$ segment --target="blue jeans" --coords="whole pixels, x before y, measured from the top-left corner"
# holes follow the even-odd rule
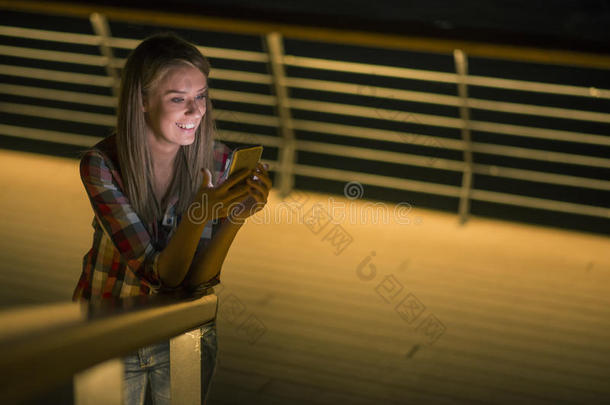
[[[169,341],[164,342],[141,348],[136,352],[123,358],[124,368],[124,405],[144,405],[147,384],[150,383],[151,400],[154,405],[170,405],[170,358]],[[202,404],[208,396],[211,380],[216,371],[217,341],[216,327],[215,322],[201,326],[202,335],[201,340],[202,354],[203,358],[201,367],[202,379]]]

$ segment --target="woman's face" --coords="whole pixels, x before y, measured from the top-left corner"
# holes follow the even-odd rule
[[[168,146],[173,145],[177,147],[193,143],[195,139],[195,133],[206,111],[207,85],[207,79],[199,69],[189,65],[182,65],[170,68],[156,86],[150,90],[145,98],[143,109],[146,114],[147,133],[149,141],[155,141],[159,144]]]

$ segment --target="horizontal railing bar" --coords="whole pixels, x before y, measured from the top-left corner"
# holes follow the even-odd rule
[[[140,297],[127,298],[123,300],[123,312],[110,311],[97,315],[95,309],[87,311],[87,305],[76,303],[61,309],[69,313],[65,314],[56,314],[60,321],[37,333],[24,333],[19,336],[0,341],[0,368],[3,377],[0,381],[0,393],[4,403],[20,403],[29,396],[35,396],[71,379],[74,374],[107,360],[122,357],[137,349],[159,341],[168,340],[173,337],[198,327],[215,318],[217,307],[217,298],[214,294],[201,297],[170,297],[159,295],[146,297],[146,305]],[[11,311],[0,314],[0,320],[4,324],[5,317],[11,317]],[[39,315],[33,314],[30,318],[47,314],[46,306],[42,306]],[[116,308],[120,303],[109,302],[107,308]],[[138,310],[127,310],[135,304]],[[73,322],[62,321],[73,317]]]
[[[53,100],[67,102],[108,107],[117,107],[117,99],[111,96],[97,95],[93,94],[59,90],[7,84],[0,83],[0,93],[27,97]]]
[[[488,144],[486,143],[478,142],[472,144],[472,152],[491,154],[516,158],[520,158],[559,163],[563,163],[586,166],[606,168],[610,168],[610,159],[588,156],[549,151],[530,149],[512,146]]]
[[[268,74],[253,73],[234,70],[220,69],[215,69],[213,68],[210,72],[210,79],[219,79],[233,81],[237,81],[246,82],[269,85],[273,82],[271,78]]]
[[[226,59],[253,62],[266,63],[270,60],[266,53],[251,51],[238,50],[222,48],[211,47],[205,46],[197,46],[201,53],[207,57],[212,58]]]
[[[48,30],[44,30],[0,25],[0,35],[22,38],[57,42],[88,45],[97,46],[101,43],[102,39],[96,35],[71,33]]]
[[[297,151],[303,151],[368,160],[380,162],[385,162],[410,165],[438,169],[462,172],[463,168],[463,162],[448,159],[438,158],[431,156],[424,156],[405,153],[372,149],[343,145],[337,145],[319,142],[298,140],[296,144]]]
[[[470,120],[469,125],[470,129],[474,130],[494,133],[508,135],[544,139],[555,141],[560,141],[590,144],[604,146],[610,146],[610,137],[606,136],[553,129],[541,128],[499,123]]]
[[[80,44],[98,46],[102,43],[103,39],[95,35],[60,32],[48,30],[31,29],[7,26],[0,26],[0,35],[22,38],[68,43]],[[269,60],[267,54],[260,52],[228,49],[222,48],[198,46],[198,49],[207,57],[266,63]],[[107,44],[115,48],[128,49],[134,49],[142,40],[120,38],[113,38],[107,38]]]
[[[50,70],[46,69],[31,68],[7,65],[0,65],[0,74],[49,81],[54,81],[81,84],[102,87],[111,87],[113,84],[113,79],[106,76],[102,76],[76,73]]]
[[[33,116],[52,119],[90,124],[114,127],[116,124],[116,120],[115,116],[111,115],[78,111],[68,110],[46,107],[20,104],[0,102],[0,112],[23,115]]]
[[[456,106],[459,105],[458,97],[431,93],[404,90],[392,88],[381,87],[357,83],[339,82],[298,77],[289,77],[285,79],[285,85],[289,87],[356,95],[369,97],[393,99],[444,105]]]
[[[364,173],[302,165],[295,165],[294,174],[311,177],[342,181],[350,181],[357,179],[361,183],[377,186],[453,197],[459,197],[459,187],[421,182],[412,180],[401,179]],[[606,218],[610,217],[610,209],[606,208],[524,196],[483,190],[473,189],[470,197],[475,200],[541,209]]]
[[[87,65],[92,66],[105,66],[108,62],[107,58],[103,56],[89,55],[77,53],[58,51],[52,51],[29,48],[12,46],[0,45],[0,55],[40,60]]]
[[[449,83],[456,84],[456,75],[453,73],[447,73],[423,70],[389,66],[368,64],[355,62],[340,61],[298,56],[294,55],[284,55],[283,61],[285,65],[324,70],[328,70],[344,72],[400,78]]]
[[[430,147],[463,150],[462,141],[458,140],[440,137],[436,137],[427,135],[363,127],[341,124],[329,123],[317,121],[294,119],[292,121],[294,129],[350,137],[354,137],[364,139],[378,140],[390,142],[411,144]]]
[[[606,208],[566,202],[538,198],[526,196],[496,192],[484,190],[473,189],[471,192],[471,198],[475,200],[519,206],[524,207],[548,210],[568,213],[572,214],[585,215],[604,218],[610,218],[610,209]]]
[[[98,137],[55,131],[15,126],[0,124],[0,135],[36,140],[52,142],[87,147],[91,147],[103,138]],[[246,133],[236,131],[218,130],[218,139],[223,140],[248,144],[256,143],[264,146],[277,147],[281,146],[282,140],[276,137],[265,135]]]
[[[225,80],[247,82],[261,84],[271,84],[271,77],[267,74],[255,73],[235,70],[223,69],[213,69],[210,72],[210,78],[215,79],[220,79]],[[114,58],[110,64],[112,67],[122,69],[126,60],[125,58]]]
[[[498,177],[510,178],[519,180],[530,181],[576,187],[586,188],[606,191],[610,191],[610,181],[602,180],[566,175],[513,168],[501,166],[478,164],[473,164],[473,172],[475,173]]]
[[[246,103],[262,105],[275,106],[276,104],[276,98],[273,96],[261,94],[249,93],[220,89],[211,89],[210,94],[213,101],[215,99],[222,100],[242,103]]]
[[[423,156],[397,152],[374,150],[343,145],[335,145],[318,142],[298,140],[296,144],[298,151],[303,151],[362,159],[380,162],[386,162],[462,172],[464,168],[463,162],[454,160],[439,158],[432,156]],[[527,181],[532,181],[602,190],[610,190],[610,181],[592,179],[588,178],[527,170],[509,168],[509,167],[476,164],[472,167],[474,172],[487,175],[510,178]]]
[[[106,40],[106,44],[111,47],[115,48],[126,49],[130,50],[135,48],[143,41],[140,39],[134,39],[114,37],[107,37]],[[124,65],[125,59],[114,58],[117,60],[122,60]]]
[[[0,124],[0,134],[8,136],[16,137],[35,140],[52,142],[85,147],[91,147],[101,140],[102,138],[92,136],[63,132],[23,127]]]
[[[406,111],[385,109],[376,107],[368,107],[315,100],[300,99],[292,98],[288,100],[290,108],[293,108],[316,112],[329,113],[350,116],[364,117],[399,122],[408,122],[416,124],[429,125],[451,128],[461,128],[463,123],[461,119],[420,113],[413,113]]]
[[[351,105],[345,104],[299,99],[290,99],[289,104],[291,108],[327,113],[381,119],[398,122],[406,122],[418,124],[460,129],[463,125],[462,119],[419,113],[412,113],[405,111]],[[469,129],[508,135],[528,137],[543,139],[583,143],[606,146],[610,146],[610,137],[592,134],[515,125],[471,120],[469,124]]]
[[[405,79],[410,79],[455,84],[457,79],[455,74],[433,71],[378,65],[297,56],[293,55],[286,55],[283,62],[288,65],[317,69],[391,77]],[[562,95],[610,99],[610,90],[576,86],[508,79],[497,78],[472,75],[465,76],[466,85],[479,86]]]
[[[354,95],[379,98],[435,104],[453,106],[459,106],[460,101],[458,97],[431,93],[412,91],[390,88],[373,86],[364,84],[338,82],[314,79],[290,77],[285,80],[286,86],[290,87]]]
[[[255,35],[262,35],[272,32],[278,32],[285,37],[313,41],[318,41],[405,50],[450,54],[456,49],[461,49],[470,56],[528,62],[599,68],[606,69],[610,68],[610,59],[609,55],[573,51],[544,49],[520,46],[491,44],[482,42],[417,37],[393,34],[291,25],[271,22],[267,23],[215,17],[201,16],[184,13],[172,13],[157,11],[81,4],[33,1],[21,2],[0,0],[0,7],[10,9],[42,13],[65,15],[87,18],[92,12],[99,12],[112,20],[149,25],[153,24],[166,27],[227,32]]]
[[[268,62],[268,55],[262,52],[250,51],[222,48],[202,46],[196,46],[205,57],[255,62],[260,62],[264,63]],[[134,49],[142,40],[112,37],[113,38],[108,38],[108,45],[115,48],[128,49]],[[124,64],[124,58],[122,63]]]
[[[218,130],[218,140],[225,140],[230,142],[234,142],[246,144],[260,144],[264,146],[279,147],[281,146],[283,142],[281,138],[276,137],[268,135],[264,135],[248,133],[236,131],[222,130]]]
[[[292,120],[295,129],[342,136],[385,141],[390,142],[399,142],[429,147],[459,150],[463,150],[463,144],[461,140],[417,134],[399,132],[346,125],[303,120]],[[502,145],[496,145],[477,142],[472,142],[472,148],[473,152],[536,160],[557,163],[564,163],[587,166],[610,168],[610,159],[556,152],[531,149]]]
[[[217,120],[227,121],[231,122],[242,123],[275,127],[279,126],[279,122],[277,116],[270,116],[258,114],[240,112],[229,110],[225,110],[215,109],[214,112],[216,121]]]
[[[299,164],[294,164],[294,174],[311,177],[343,181],[352,181],[356,179],[361,183],[369,184],[383,187],[399,189],[453,197],[459,197],[460,188],[456,186],[445,185],[392,177],[337,169],[319,167]]]
[[[583,87],[568,85],[545,83],[498,78],[488,77],[473,75],[468,75],[464,79],[468,85],[475,86],[490,87],[504,89],[526,91],[569,96],[573,96],[597,98],[610,99],[610,90],[606,89],[599,89],[591,87]]]
[[[345,83],[313,79],[299,78],[286,78],[286,85],[290,87],[332,92],[385,99],[434,104],[455,107],[459,107],[461,102],[457,96],[452,96],[374,86],[352,83]],[[526,104],[514,103],[472,98],[466,100],[469,108],[483,109],[487,110],[566,119],[580,120],[610,123],[610,114],[604,113],[541,106]]]
[[[576,120],[588,121],[606,123],[610,123],[610,114],[597,112],[542,106],[533,105],[480,99],[472,98],[466,99],[468,108],[488,110],[505,113],[513,113],[527,115]]]

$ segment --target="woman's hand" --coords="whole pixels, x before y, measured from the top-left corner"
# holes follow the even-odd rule
[[[264,208],[267,202],[269,191],[271,188],[272,184],[267,171],[269,165],[258,163],[257,167],[249,173],[251,174],[245,179],[248,186],[248,197],[243,199],[240,204],[235,204],[230,210],[228,217],[230,221],[237,224],[242,224],[248,218]]]
[[[251,192],[250,187],[245,180],[249,176],[251,176],[253,171],[243,170],[231,175],[228,179],[218,186],[213,186],[211,172],[207,169],[202,169],[203,175],[203,181],[195,199],[188,208],[187,213],[189,219],[193,222],[199,224],[205,223],[211,220],[227,217],[231,208],[237,206],[240,202],[244,201]]]

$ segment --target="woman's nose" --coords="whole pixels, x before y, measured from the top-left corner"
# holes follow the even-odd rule
[[[194,99],[187,102],[187,109],[186,114],[188,115],[192,115],[198,118],[202,116],[204,114],[205,110],[205,104],[197,101],[198,100]]]

